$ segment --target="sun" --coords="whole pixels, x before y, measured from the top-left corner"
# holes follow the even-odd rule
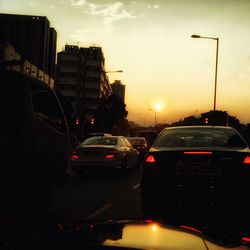
[[[162,108],[161,104],[156,104],[155,106],[155,110],[158,111],[160,111]]]

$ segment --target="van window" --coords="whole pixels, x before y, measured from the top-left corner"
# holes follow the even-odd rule
[[[55,95],[50,89],[46,88],[34,83],[31,83],[30,86],[31,93],[34,112],[36,115],[47,123],[52,127],[57,130],[61,132],[66,133],[66,124],[62,109],[60,105],[58,100]]]

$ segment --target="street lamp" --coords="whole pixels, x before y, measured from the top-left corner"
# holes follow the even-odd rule
[[[154,126],[156,126],[156,108],[155,110],[153,109],[149,108],[151,109],[147,109],[152,111],[153,110],[155,111],[155,117]]]
[[[114,71],[103,71],[106,73],[123,73],[123,70],[116,70]]]
[[[214,96],[214,114],[215,116],[216,107],[216,103],[217,87],[217,77],[218,61],[218,56],[219,42],[219,38],[213,37],[207,37],[194,34],[190,36],[193,38],[201,38],[215,40],[216,42],[216,57],[215,74],[215,79]]]

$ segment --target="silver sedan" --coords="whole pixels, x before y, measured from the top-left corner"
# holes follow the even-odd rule
[[[139,153],[124,136],[95,136],[87,139],[77,147],[71,156],[71,167],[74,173],[78,173],[82,172],[98,170],[117,169],[125,170],[129,168],[138,167],[139,165]]]

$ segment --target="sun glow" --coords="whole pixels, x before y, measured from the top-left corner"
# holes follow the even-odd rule
[[[161,104],[156,104],[154,108],[155,108],[156,111],[160,111],[162,108]]]

